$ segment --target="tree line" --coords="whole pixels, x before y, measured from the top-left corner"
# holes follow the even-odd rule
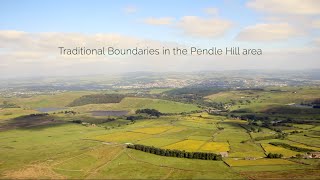
[[[167,149],[163,149],[151,146],[149,146],[138,144],[130,144],[126,146],[128,147],[127,148],[139,150],[145,152],[162,156],[172,157],[185,158],[193,159],[212,160],[222,160],[222,156],[218,154],[205,152],[188,152],[184,151]]]
[[[136,110],[136,114],[147,114],[151,116],[161,117],[159,116],[162,115],[162,113],[155,109],[150,109],[146,108],[148,109],[140,109]]]
[[[268,153],[267,156],[267,158],[275,159],[276,158],[281,158],[284,156],[282,154],[274,153]]]
[[[276,146],[279,146],[293,151],[302,152],[310,152],[314,151],[314,150],[306,148],[298,147],[290,145],[285,143],[279,142],[270,142],[269,144]]]

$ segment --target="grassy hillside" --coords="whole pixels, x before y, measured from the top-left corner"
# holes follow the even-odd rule
[[[223,103],[227,109],[232,110],[230,111],[239,110],[249,112],[264,112],[269,113],[273,112],[278,113],[280,112],[284,114],[292,114],[292,112],[296,112],[300,114],[319,114],[320,110],[309,108],[301,108],[294,105],[299,105],[302,103],[309,103],[315,100],[320,98],[320,89],[316,87],[296,87],[270,88],[272,87],[264,89],[258,90],[237,90],[220,92],[215,94],[210,95],[205,97],[208,101]]]
[[[40,108],[53,107],[65,107],[76,99],[80,97],[86,95],[93,94],[96,92],[84,91],[74,91],[72,92],[68,92],[60,93],[49,95],[34,95],[27,97],[14,97],[8,98],[0,97],[0,102],[7,101],[11,103],[13,103],[21,107],[21,108],[32,109]]]
[[[75,107],[71,108],[76,111],[83,112],[97,110],[125,110],[134,111],[138,109],[150,108],[151,109],[156,109],[163,113],[173,113],[186,112],[190,112],[195,110],[199,110],[199,109],[196,105],[190,104],[185,104],[177,102],[170,101],[157,99],[144,98],[126,97],[120,103],[100,104],[93,104]]]

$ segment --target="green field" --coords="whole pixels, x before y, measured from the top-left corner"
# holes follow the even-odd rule
[[[48,107],[65,107],[74,100],[84,95],[97,93],[99,92],[68,92],[52,95],[36,95],[26,98],[19,97],[1,98],[20,106],[20,108],[6,108],[0,109],[0,172],[0,179],[97,179],[200,179],[260,179],[266,176],[272,178],[303,178],[310,179],[318,177],[319,159],[290,158],[302,153],[269,144],[271,142],[280,142],[297,147],[320,151],[319,132],[319,123],[315,120],[309,120],[305,123],[293,121],[287,122],[277,125],[263,126],[263,121],[259,120],[255,124],[250,120],[235,118],[223,114],[209,114],[205,112],[190,112],[201,109],[195,104],[190,104],[158,99],[135,97],[125,97],[119,103],[93,104],[71,107],[67,107],[66,111],[72,110],[77,113],[72,114],[56,111],[43,116],[21,116],[38,113],[35,108]],[[315,95],[318,91],[312,88],[304,88],[302,96],[295,96],[285,99],[293,89],[287,88],[285,92],[261,91],[223,92],[207,97],[209,99],[227,102],[232,98],[239,99],[259,97],[265,99],[261,104],[258,100],[244,106],[249,107],[256,103],[258,107],[270,107],[265,105],[271,102],[277,105],[293,101],[298,102],[302,99],[307,100]],[[158,148],[194,152],[204,152],[220,154],[228,154],[220,161],[204,160],[161,156],[126,148],[127,143],[139,144]],[[156,117],[146,116],[142,119],[134,120],[127,120],[125,116],[115,117],[103,116],[99,117],[90,115],[89,111],[100,110],[128,110],[130,116],[135,115],[135,110],[144,108],[156,109],[163,113],[172,113]],[[265,156],[269,153],[278,153],[284,156],[279,159],[270,159]],[[149,93],[161,93],[167,89],[154,89]],[[105,93],[125,93],[126,91],[111,91]],[[280,134],[286,134],[278,138],[274,136]],[[73,119],[80,122],[72,123]]]
[[[228,165],[232,167],[237,166],[254,166],[275,165],[288,165],[295,164],[295,163],[290,161],[279,159],[266,159],[248,160],[241,160],[227,159],[229,160],[225,160],[225,161]]]
[[[100,104],[94,104],[86,105],[75,107],[69,108],[71,109],[80,112],[85,112],[97,110],[126,110],[133,111],[137,109],[141,109],[146,108],[156,109],[163,113],[171,113],[188,112],[198,110],[200,109],[196,106],[191,104],[184,104],[182,103],[163,100],[156,99],[142,98],[138,98],[128,97],[123,99],[120,103]]]
[[[262,91],[260,90],[254,90],[232,91],[221,92],[207,96],[206,97],[207,101],[219,102],[226,103],[232,103],[230,110],[234,110],[241,109],[248,111],[257,112],[261,112],[266,111],[273,108],[282,107],[289,107],[288,104],[294,103],[299,104],[303,102],[310,102],[316,98],[320,98],[319,96],[320,92],[319,88],[315,87],[305,87],[301,88],[287,87],[281,88],[267,88]]]

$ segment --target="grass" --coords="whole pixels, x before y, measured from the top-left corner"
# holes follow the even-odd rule
[[[0,109],[0,121],[2,120],[6,120],[18,117],[24,115],[26,115],[34,113],[38,113],[38,111],[29,109],[19,108],[7,108],[5,109]]]
[[[223,160],[230,166],[232,167],[239,166],[252,166],[269,165],[286,165],[297,164],[295,163],[287,160],[281,159],[266,159],[248,160],[242,160],[228,159]]]
[[[53,160],[61,158],[73,156],[81,153],[86,150],[101,144],[97,142],[93,141],[81,140],[91,136],[101,134],[105,131],[101,128],[97,127],[88,127],[72,124],[67,124],[65,125],[48,127],[44,128],[33,128],[26,130],[16,129],[18,130],[11,130],[0,132],[1,141],[0,150],[0,159],[1,163],[0,168],[0,175],[7,171],[11,171],[16,170],[30,163],[41,161],[45,161],[49,159]]]
[[[226,141],[239,143],[242,141],[250,139],[250,135],[241,127],[238,124],[234,123],[222,122],[224,123],[220,123],[220,124],[224,129],[220,132],[215,135],[214,138],[215,141],[219,141],[226,142]]]
[[[166,179],[164,178],[172,179],[176,178],[183,179],[210,179],[215,178],[222,179],[220,178],[229,179],[239,179],[243,177],[234,172],[226,166],[223,162],[211,161],[194,160],[178,158],[166,157],[158,156],[151,154],[147,154],[143,152],[131,150],[127,150],[126,153],[123,153],[117,158],[108,164],[109,165],[104,166],[95,173],[87,178],[94,179],[104,179],[107,177],[111,179],[126,179],[130,176],[130,179]]]
[[[242,172],[243,175],[248,177],[250,179],[267,179],[265,178],[272,179],[304,179],[308,180],[313,179],[319,179],[320,174],[318,169],[297,169],[291,170],[285,169],[287,170],[279,171],[269,171],[251,172],[253,171],[247,172]]]
[[[55,163],[53,166],[53,170],[58,173],[69,178],[83,178],[87,175],[88,175],[91,170],[96,169],[100,166],[109,161],[110,161],[118,154],[123,150],[123,147],[117,146],[115,146],[117,147],[104,145],[104,146],[91,150],[88,151],[83,154],[80,155],[73,158],[68,159],[61,162]]]
[[[292,124],[293,126],[298,128],[305,129],[311,129],[316,126],[308,124],[307,124]]]
[[[49,107],[56,107],[56,108],[60,107],[64,107],[71,103],[74,100],[84,95],[93,94],[97,92],[85,91],[72,91],[74,92],[69,92],[59,93],[51,95],[37,95],[25,98],[17,98],[19,97],[10,98],[9,102],[12,102],[18,105],[23,108],[31,109]]]
[[[310,130],[316,131],[320,131],[320,126],[317,126],[313,128]]]
[[[263,150],[260,146],[260,145],[250,142],[242,143],[231,142],[230,145],[229,157],[245,158],[246,157],[254,157],[258,158],[265,157],[264,151]]]

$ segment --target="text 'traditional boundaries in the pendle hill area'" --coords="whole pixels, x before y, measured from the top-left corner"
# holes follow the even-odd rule
[[[144,56],[170,55],[179,56],[195,55],[198,56],[205,55],[220,56],[224,55],[231,56],[238,56],[242,55],[246,56],[255,55],[253,56],[259,55],[258,56],[263,54],[262,49],[250,48],[231,47],[219,48],[215,47],[209,48],[196,48],[198,47],[182,48],[176,47],[172,48],[168,48],[164,47],[160,48],[148,48],[150,47],[142,48],[137,47],[131,48],[122,48],[108,47],[94,48],[78,47],[72,48],[58,47],[60,55],[69,56],[88,56],[92,55],[97,56],[131,56],[135,55]]]

